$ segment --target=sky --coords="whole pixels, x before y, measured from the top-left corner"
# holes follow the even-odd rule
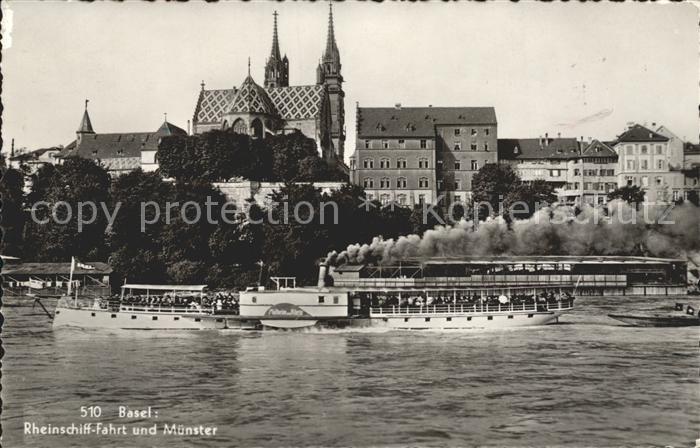
[[[347,134],[346,159],[354,150],[356,101],[362,106],[494,106],[497,114],[499,138],[538,137],[542,134],[610,139],[621,133],[628,122],[664,124],[680,137],[697,143],[699,131],[698,108],[698,10],[693,4],[615,4],[475,2],[385,3],[349,2],[334,3],[335,28],[344,79]],[[87,98],[95,132],[156,131],[167,112],[167,120],[185,129],[193,114],[202,80],[208,88],[230,88],[242,84],[250,57],[253,78],[261,85],[264,80],[264,63],[271,49],[273,10],[278,10],[280,47],[290,60],[290,85],[315,84],[315,68],[325,47],[329,2],[222,2],[218,3],[112,2],[45,2],[3,1],[3,151],[9,151],[10,139],[29,150],[72,142]]]

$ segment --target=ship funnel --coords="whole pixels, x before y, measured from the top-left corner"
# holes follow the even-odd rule
[[[318,282],[317,286],[320,288],[324,288],[326,286],[325,282],[326,274],[327,276],[327,271],[328,267],[325,261],[319,265],[319,275]]]

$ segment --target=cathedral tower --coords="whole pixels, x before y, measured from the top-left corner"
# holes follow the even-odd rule
[[[265,88],[285,87],[289,87],[289,64],[286,54],[282,59],[279,47],[277,25],[277,13],[276,10],[273,14],[274,18],[273,33],[273,38],[271,54],[266,64],[265,71],[265,80],[264,84]]]
[[[343,78],[341,74],[341,65],[339,51],[335,40],[332,7],[332,3],[330,7],[328,29],[326,48],[319,65],[317,69],[317,84],[325,85],[329,95],[332,121],[331,130],[331,135],[337,156],[342,160],[344,156],[345,129],[344,114],[344,92],[342,88]]]

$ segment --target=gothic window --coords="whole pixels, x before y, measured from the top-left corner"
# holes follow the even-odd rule
[[[422,188],[428,188],[429,186],[429,182],[427,177],[421,177],[419,180],[419,187]]]
[[[405,158],[400,158],[398,159],[397,160],[397,168],[401,169],[402,168],[406,168],[407,166],[407,162]]]
[[[390,188],[390,179],[387,177],[382,177],[380,181],[380,188]]]
[[[427,158],[420,158],[419,161],[419,168],[429,168],[429,162]]]
[[[365,158],[364,160],[363,158],[363,168],[368,169],[373,169],[374,167],[374,163],[373,159],[369,158]]]
[[[245,124],[244,120],[239,118],[239,119],[235,120],[233,124],[233,129],[235,133],[242,134],[246,134],[248,133],[246,124]]]
[[[256,138],[262,138],[263,136],[263,124],[261,120],[257,118],[252,121],[252,125],[251,125],[253,133],[253,137]]]
[[[384,158],[380,159],[380,168],[390,168],[390,160],[387,158]]]
[[[407,179],[404,177],[399,177],[397,180],[397,188],[403,189],[406,188],[407,184]]]
[[[389,204],[390,200],[390,195],[388,194],[383,194],[381,195],[380,196],[380,201],[382,205],[386,205]]]
[[[373,178],[365,178],[363,182],[364,187],[367,188],[374,188],[374,182]]]

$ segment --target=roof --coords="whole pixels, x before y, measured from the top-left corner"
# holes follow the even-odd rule
[[[20,161],[24,160],[37,159],[41,156],[47,152],[57,151],[57,152],[62,150],[64,148],[58,147],[51,147],[38,149],[32,151],[21,153],[9,158],[9,160],[14,161]]]
[[[495,109],[491,107],[385,107],[383,108],[357,108],[358,135],[360,138],[369,137],[435,137],[435,126],[446,125],[496,125]]]
[[[194,121],[198,123],[219,123],[223,114],[229,111],[237,92],[237,89],[233,89],[207,90],[201,90],[198,100],[194,115]]]
[[[243,82],[234,99],[229,112],[234,113],[254,113],[271,115],[275,115],[275,107],[264,88],[257,84],[249,74]]]
[[[465,263],[478,264],[509,263],[525,264],[548,263],[589,264],[618,264],[622,263],[629,264],[656,264],[663,263],[686,262],[682,259],[633,256],[589,256],[547,255],[514,256],[512,255],[499,255],[497,256],[469,256],[414,258],[409,258],[402,260],[403,266],[409,267],[404,263],[411,262],[418,264],[461,264]],[[346,270],[351,266],[365,266],[363,265],[343,265],[342,268]],[[341,267],[337,267],[336,272]]]
[[[617,158],[617,153],[611,147],[604,143],[598,140],[594,140],[584,148],[581,153],[582,158],[586,158],[613,157]]]
[[[617,143],[628,142],[665,142],[670,139],[639,124],[635,124],[623,133],[617,138]]]
[[[205,285],[172,285],[150,284],[125,284],[120,287],[123,289],[136,289],[151,290],[174,291],[192,291],[201,292],[208,287]]]
[[[700,144],[686,143],[684,145],[684,154],[691,155],[700,155]]]
[[[71,262],[26,262],[28,263],[9,264],[3,265],[2,275],[70,275]],[[110,265],[102,262],[82,262],[81,264],[94,267],[94,269],[86,269],[82,267],[76,266],[74,270],[74,275],[92,274],[99,275],[106,275],[112,273],[112,269]]]
[[[356,272],[361,271],[364,266],[362,265],[341,265],[343,266],[334,267],[333,270],[335,272]]]
[[[80,145],[77,144],[77,140],[70,143],[59,153],[58,157],[72,157],[77,156],[94,159],[133,159],[128,161],[115,162],[118,166],[112,166],[108,163],[107,169],[134,169],[140,167],[140,162],[135,160],[141,158],[141,151],[156,151],[161,137],[172,135],[187,135],[187,132],[169,122],[165,121],[156,132],[111,133],[99,134],[86,134],[82,136]]]
[[[314,118],[320,115],[326,91],[324,85],[307,85],[305,86],[293,86],[267,89],[270,98],[274,105],[279,116],[286,120],[295,119],[299,119]]]
[[[579,142],[574,138],[525,138],[521,139],[498,139],[498,158],[508,160],[547,159],[559,159],[566,160],[580,157]]]

